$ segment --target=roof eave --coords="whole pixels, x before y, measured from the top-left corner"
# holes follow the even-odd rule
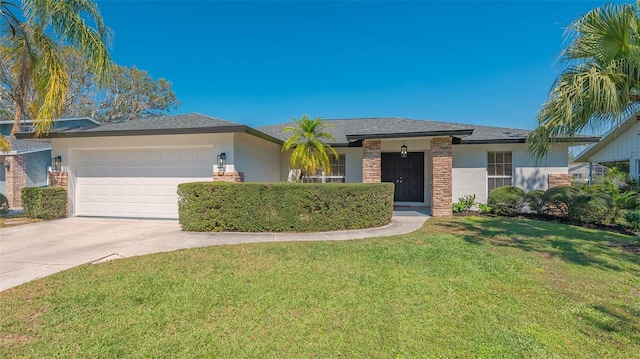
[[[250,129],[246,126],[242,125],[236,126],[225,126],[207,127],[185,128],[161,129],[126,130],[98,131],[83,131],[61,132],[51,132],[41,137],[43,138],[69,138],[92,137],[134,136],[155,135],[195,134],[208,133],[247,133],[255,135],[256,130]],[[32,138],[33,133],[18,133],[15,138],[24,139]],[[266,135],[264,136],[271,137]]]
[[[345,135],[349,141],[353,141],[369,139],[387,139],[391,138],[424,137],[454,136],[457,137],[466,136],[470,136],[473,132],[472,128],[469,130],[459,130],[437,131],[415,132],[392,133],[370,134],[361,134]]]

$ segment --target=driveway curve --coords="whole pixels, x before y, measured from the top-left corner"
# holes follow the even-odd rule
[[[0,229],[0,291],[80,265],[90,263],[96,263],[107,260],[182,249],[217,245],[262,242],[332,240],[347,240],[386,236],[410,233],[420,228],[429,217],[423,209],[402,209],[394,212],[391,224],[383,227],[372,229],[306,233],[198,233],[181,231],[178,221],[166,220],[145,220],[101,218],[68,218]]]

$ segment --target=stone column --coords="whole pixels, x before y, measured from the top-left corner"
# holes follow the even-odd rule
[[[548,173],[548,188],[551,188],[561,186],[571,186],[572,182],[572,179],[571,174],[567,173],[558,173],[554,174],[550,173],[549,175]]]
[[[381,140],[364,140],[362,145],[363,151],[362,169],[363,171],[363,183],[377,183],[381,182],[382,171],[381,170]]]
[[[437,217],[448,216],[452,216],[452,146],[450,137],[434,138],[431,141],[431,148],[430,153],[432,178],[431,179],[431,202],[432,216]]]
[[[26,187],[26,154],[19,154],[21,155],[5,156],[4,162],[9,164],[9,169],[5,173],[5,191],[9,206],[12,208],[22,207],[21,194],[21,189]],[[4,167],[2,170],[6,170]]]
[[[222,182],[244,182],[244,173],[242,172],[238,172],[232,171],[234,172],[214,172],[213,175],[213,181]]]

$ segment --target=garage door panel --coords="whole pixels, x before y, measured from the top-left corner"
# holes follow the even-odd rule
[[[179,149],[116,151],[77,151],[76,156],[76,199],[77,215],[86,216],[149,217],[152,218],[177,218],[177,185],[180,183],[211,180],[212,167],[214,162],[212,149],[208,148],[200,149]]]

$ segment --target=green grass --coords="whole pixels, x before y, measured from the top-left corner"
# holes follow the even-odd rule
[[[421,230],[405,236],[342,242],[269,243],[213,247],[144,256],[77,268],[0,293],[0,357],[124,357],[131,358],[220,357],[313,358],[434,357],[630,358],[640,353],[640,257],[620,250],[615,244],[631,242],[638,238],[532,220],[479,217],[460,217],[442,220],[430,219]]]

